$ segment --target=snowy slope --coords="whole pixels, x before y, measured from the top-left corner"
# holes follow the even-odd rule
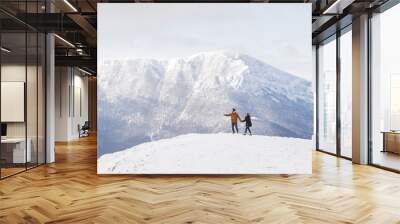
[[[103,155],[98,160],[98,173],[101,174],[310,174],[312,170],[312,140],[279,137],[234,135],[229,133],[218,133],[216,134],[191,134],[183,135],[167,139],[144,143],[122,151]]]
[[[124,61],[109,61],[100,66],[98,78],[99,132],[99,155],[124,149],[144,142],[177,136],[188,133],[213,133],[229,131],[229,118],[221,116],[228,111],[234,106],[242,116],[247,112],[258,119],[253,122],[253,131],[258,134],[265,135],[304,138],[311,138],[313,126],[313,98],[310,82],[275,68],[250,56],[230,51],[216,51],[200,53],[186,58],[179,58],[162,61],[150,59],[139,59]]]

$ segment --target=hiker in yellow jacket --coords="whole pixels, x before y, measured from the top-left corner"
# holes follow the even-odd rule
[[[236,133],[240,133],[238,131],[238,125],[237,127],[238,120],[241,121],[241,120],[238,114],[235,109],[236,108],[233,108],[231,113],[227,114],[224,114],[224,116],[230,116],[231,120],[232,128],[232,132],[235,133],[235,129],[236,129]]]

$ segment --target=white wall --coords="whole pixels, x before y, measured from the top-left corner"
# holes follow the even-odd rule
[[[67,141],[79,138],[78,125],[83,125],[88,119],[88,78],[76,68],[68,67],[56,67],[55,100],[55,121],[56,125],[55,138],[56,141]],[[81,111],[80,113],[79,105],[81,105]]]
[[[29,86],[33,85],[36,86],[36,80],[31,80],[30,77],[31,74],[36,74],[36,67],[32,66],[28,66],[15,64],[6,64],[1,66],[1,81],[4,82],[14,82],[14,81],[26,83],[26,72],[28,72],[28,76]],[[36,88],[27,88],[27,110],[27,116],[28,122],[32,122],[32,120],[36,124],[36,113],[32,113],[32,111],[36,111],[37,104],[36,103]],[[25,137],[25,130],[26,122],[7,122],[7,133],[8,137]],[[30,128],[36,130],[36,125],[28,123],[28,138],[30,133]],[[2,110],[6,110],[8,108],[2,108]]]
[[[55,141],[64,141],[68,139],[68,118],[69,114],[68,109],[69,105],[68,100],[69,100],[68,91],[69,85],[70,83],[69,68],[65,67],[56,67],[55,72]]]
[[[84,121],[88,121],[88,78],[87,76],[83,77],[81,74],[83,73],[78,73],[78,76],[76,73],[77,70],[75,70],[74,81],[73,86],[74,94],[71,99],[75,99],[73,100],[75,101],[70,103],[75,106],[71,109],[72,111],[71,128],[72,126],[71,133],[72,138],[76,138],[79,137],[78,126],[79,123],[81,126],[86,122]],[[80,99],[80,104],[79,102]]]
[[[23,65],[13,64],[10,64],[6,65],[2,65],[1,68],[1,81],[12,81],[25,82],[26,69],[25,64]],[[25,137],[25,122],[8,122],[7,125],[7,133],[8,137]],[[29,70],[33,67],[28,67],[28,71]],[[2,110],[6,110],[6,108],[1,108]]]

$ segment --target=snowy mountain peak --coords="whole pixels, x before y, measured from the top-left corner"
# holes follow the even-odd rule
[[[210,51],[200,52],[198,53],[188,57],[189,61],[191,59],[197,58],[216,57],[223,57],[237,59],[241,55],[239,52],[231,50],[227,50],[225,49],[223,50]]]
[[[115,86],[120,82],[124,83],[122,86],[118,84],[119,88],[112,91],[108,91],[106,97],[114,98],[126,96],[128,92],[132,98],[132,95],[153,98],[155,90],[181,82],[185,83],[185,86],[192,87],[194,92],[217,88],[250,91],[257,95],[259,90],[267,88],[271,91],[279,92],[285,94],[289,98],[293,99],[308,100],[313,93],[309,90],[311,83],[305,80],[293,75],[275,68],[253,57],[230,50],[217,50],[219,51],[202,52],[186,58],[176,58],[162,61],[151,59],[139,59],[110,63],[106,63],[100,67],[100,73],[113,74],[99,77],[100,88],[110,86]]]

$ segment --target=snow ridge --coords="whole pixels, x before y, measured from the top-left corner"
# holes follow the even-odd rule
[[[289,174],[311,174],[312,146],[312,140],[279,137],[259,136],[246,136],[227,133],[205,134],[194,134],[192,133],[167,139],[143,143],[122,151],[112,153],[101,156],[98,160],[98,174],[105,174],[213,174],[278,174],[282,173]]]

